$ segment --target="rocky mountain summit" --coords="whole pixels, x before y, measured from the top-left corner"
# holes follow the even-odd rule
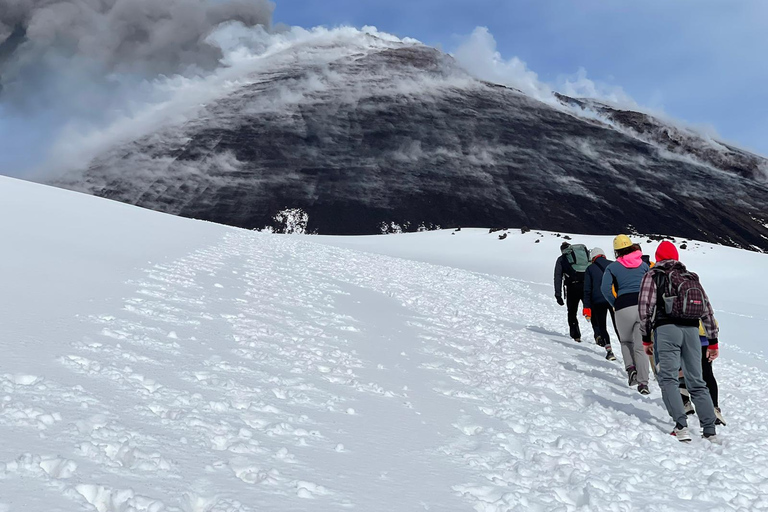
[[[542,102],[517,90],[472,78],[450,56],[416,42],[383,41],[361,32],[360,38],[298,44],[264,56],[255,70],[211,100],[196,106],[181,121],[167,123],[140,137],[116,145],[93,159],[85,169],[74,169],[54,184],[160,211],[247,228],[286,227],[286,210],[309,231],[325,234],[369,234],[387,231],[463,226],[526,226],[536,229],[601,234],[629,231],[672,235],[768,251],[768,160],[644,113],[626,110],[595,101],[558,95]]]

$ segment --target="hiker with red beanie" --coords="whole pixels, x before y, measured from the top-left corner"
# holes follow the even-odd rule
[[[711,362],[718,357],[718,330],[711,305],[697,275],[688,271],[680,261],[677,249],[672,243],[663,240],[656,252],[656,265],[643,278],[640,289],[639,312],[643,345],[647,354],[652,355],[655,349],[658,360],[658,379],[664,403],[676,426],[672,433],[680,441],[690,441],[691,437],[687,427],[687,416],[678,386],[678,371],[682,367],[687,388],[695,406],[705,438],[713,440],[716,434],[714,405],[702,375],[701,348],[699,337],[699,321],[703,325],[708,342],[706,356]],[[655,335],[655,346],[651,335]]]

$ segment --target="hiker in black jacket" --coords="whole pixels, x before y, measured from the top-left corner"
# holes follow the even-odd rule
[[[607,329],[607,316],[610,312],[615,331],[615,319],[614,312],[603,295],[601,289],[602,278],[606,268],[612,261],[607,259],[603,250],[599,248],[593,248],[590,252],[591,263],[585,272],[583,304],[584,304],[583,314],[590,321],[593,328],[596,343],[606,349],[606,359],[612,361],[617,360],[612,350],[609,333]]]
[[[559,305],[563,306],[567,303],[570,337],[577,342],[581,342],[581,335],[578,318],[579,303],[583,300],[584,270],[588,262],[589,255],[585,247],[579,244],[572,246],[567,242],[563,242],[560,247],[562,255],[556,261],[554,276],[555,297]],[[565,302],[563,298],[563,285],[565,290]]]

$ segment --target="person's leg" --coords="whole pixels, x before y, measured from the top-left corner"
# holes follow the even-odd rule
[[[707,359],[707,347],[702,345],[702,376],[708,388],[715,409],[719,407],[718,394],[718,385],[713,373],[713,367],[712,362]]]
[[[620,340],[620,338],[619,331],[617,325],[615,313],[613,309],[609,306],[607,306],[611,317],[613,327],[616,334],[617,340],[621,341]]]
[[[697,327],[679,327],[683,340],[681,350],[681,360],[686,386],[693,402],[703,430],[704,434],[714,435],[716,418],[713,403],[705,383],[702,377],[701,346]]]
[[[684,376],[682,369],[678,373],[679,385],[679,389],[686,413],[690,415],[695,413],[692,403],[691,404],[689,393],[686,386]]]
[[[637,376],[638,383],[647,386],[649,381],[649,367],[650,363],[649,358],[645,353],[642,341],[642,336],[640,332],[640,321],[639,310],[636,306],[632,308],[627,308],[632,310],[634,314],[633,335],[633,350],[636,369],[638,373]]]
[[[594,334],[595,341],[597,345],[603,347],[605,343],[601,333],[599,315],[600,317],[600,311],[598,306],[592,306],[592,315],[590,321]]]
[[[611,361],[615,361],[616,357],[613,353],[611,345],[610,336],[606,324],[608,312],[612,310],[607,303],[592,306],[592,325],[598,345],[603,347],[606,351],[605,359]]]
[[[568,312],[568,321],[570,333],[570,337],[576,340],[581,338],[579,323],[578,319],[579,307],[583,294],[583,286],[572,285],[567,287],[566,299]]]
[[[591,306],[592,313],[591,322],[597,344],[603,348],[609,340],[606,335],[605,330],[605,326],[607,311],[607,304],[599,304]]]
[[[611,346],[610,335],[607,328],[607,319],[609,308],[608,304],[603,304],[605,305],[600,306],[600,312],[598,316],[599,321],[600,335],[604,342],[604,346],[607,351],[611,351]]]
[[[634,352],[634,332],[635,314],[638,308],[632,307],[628,307],[616,311],[616,321],[624,364],[625,368],[628,372],[632,371],[636,371],[635,367]]]
[[[680,366],[681,350],[683,339],[682,333],[678,327],[673,325],[666,325],[657,327],[655,343],[658,356],[658,381],[661,389],[663,401],[671,418],[680,426],[687,427],[687,418],[678,386],[678,374]]]

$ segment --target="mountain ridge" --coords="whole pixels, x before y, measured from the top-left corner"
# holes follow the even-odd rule
[[[511,87],[478,80],[467,73],[447,54],[420,44],[377,40],[368,34],[360,40],[331,40],[287,49],[270,56],[248,82],[205,104],[190,120],[163,128],[99,154],[82,173],[74,172],[52,182],[57,185],[169,213],[248,228],[277,227],[275,215],[289,207],[307,212],[307,230],[324,234],[372,234],[398,227],[521,226],[547,230],[606,234],[629,230],[673,235],[759,250],[768,250],[768,178],[768,160],[721,143],[722,150],[709,141],[642,113],[624,111],[595,101],[557,95],[545,103]]]

